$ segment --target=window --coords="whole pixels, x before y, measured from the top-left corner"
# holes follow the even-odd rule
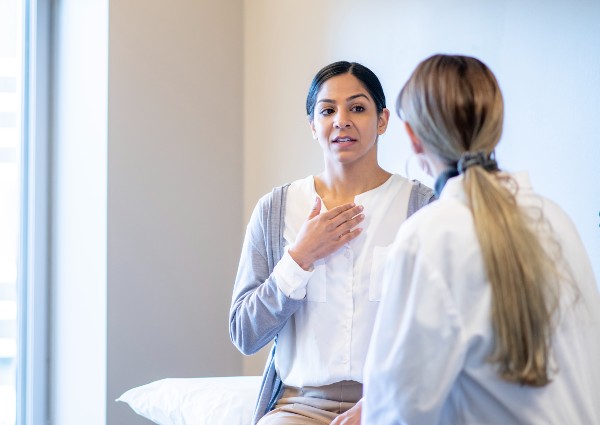
[[[16,423],[17,400],[16,396],[17,358],[17,300],[17,274],[20,247],[22,170],[21,161],[23,78],[22,56],[23,46],[23,21],[22,17],[23,5],[22,0],[0,0],[0,425],[12,425]]]
[[[46,422],[47,328],[47,262],[48,180],[47,99],[49,24],[49,2],[34,0],[0,0],[0,425],[32,425]]]

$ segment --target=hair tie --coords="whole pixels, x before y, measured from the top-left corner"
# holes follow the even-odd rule
[[[457,164],[457,169],[459,174],[463,174],[469,167],[476,166],[482,166],[485,170],[490,171],[497,171],[498,167],[497,163],[494,157],[493,151],[488,157],[484,151],[479,151],[475,152],[465,151],[461,156]]]
[[[456,165],[452,165],[447,169],[440,173],[434,184],[434,189],[437,197],[439,198],[446,183],[449,179],[457,176],[460,174],[464,174],[467,168],[476,165],[482,166],[486,171],[498,171],[499,169],[496,161],[494,151],[488,157],[484,151],[473,152],[467,151],[462,154],[460,159]]]

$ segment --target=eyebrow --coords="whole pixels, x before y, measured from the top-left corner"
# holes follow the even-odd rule
[[[364,97],[365,99],[369,100],[368,96],[362,93],[348,97],[345,102],[349,102],[355,99],[360,97]],[[334,100],[330,99],[321,99],[316,102],[318,103],[336,103]]]

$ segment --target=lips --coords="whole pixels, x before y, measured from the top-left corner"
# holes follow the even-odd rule
[[[354,142],[357,140],[350,137],[339,137],[339,136],[334,139],[333,139],[332,143],[349,143]]]

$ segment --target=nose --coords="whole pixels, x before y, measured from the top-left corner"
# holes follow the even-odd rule
[[[351,126],[351,122],[348,116],[344,111],[341,111],[337,113],[335,118],[334,125],[337,128],[347,128]]]

